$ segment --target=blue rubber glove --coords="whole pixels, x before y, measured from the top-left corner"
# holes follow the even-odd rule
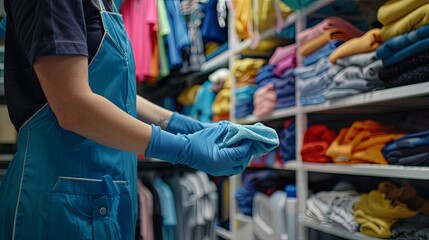
[[[229,176],[237,174],[243,171],[247,166],[251,157],[250,153],[251,141],[245,141],[232,147],[226,148],[219,148],[220,144],[227,133],[227,124],[203,129],[192,134],[179,134],[175,135],[165,131],[161,130],[158,126],[152,125],[152,135],[148,146],[146,150],[146,157],[151,157],[161,159],[169,162],[173,164],[182,164],[194,169],[200,170],[214,176]]]
[[[205,128],[210,127],[217,125],[217,123],[203,123],[192,118],[181,114],[176,112],[174,112],[170,119],[166,128],[166,131],[175,134],[179,133],[184,134],[190,134],[196,132]]]

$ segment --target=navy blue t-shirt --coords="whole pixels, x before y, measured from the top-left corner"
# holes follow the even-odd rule
[[[24,122],[28,119],[42,107],[47,101],[32,65],[38,57],[52,55],[81,55],[89,57],[89,62],[95,54],[101,41],[103,33],[98,0],[56,0],[52,1],[38,0],[5,0],[4,4],[7,18],[5,46],[5,96],[11,120],[17,130],[24,124]],[[111,9],[109,1],[104,0],[106,8]]]

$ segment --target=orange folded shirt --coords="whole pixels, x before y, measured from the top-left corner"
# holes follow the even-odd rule
[[[334,64],[336,63],[337,59],[348,57],[354,55],[364,53],[375,51],[383,42],[380,36],[380,29],[376,28],[369,31],[363,35],[363,36],[351,39],[339,46],[329,57],[330,62]]]
[[[322,35],[311,40],[306,43],[299,48],[299,51],[302,56],[306,56],[314,52],[331,41],[334,40],[339,40],[344,41],[348,40],[352,38],[344,29],[338,28],[332,28],[334,29],[329,29],[325,31]]]

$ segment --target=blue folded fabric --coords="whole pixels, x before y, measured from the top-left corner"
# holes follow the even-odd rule
[[[326,71],[320,75],[307,79],[301,79],[298,83],[298,88],[302,97],[314,97],[321,96],[331,84],[331,80],[328,75]]]
[[[337,47],[341,45],[344,41],[337,40],[333,40],[328,43],[309,55],[303,58],[303,64],[304,66],[308,66],[314,64],[321,58],[327,58],[332,52],[336,50]]]
[[[378,59],[382,59],[384,66],[389,66],[398,63],[411,56],[418,53],[423,51],[429,49],[429,25],[426,25],[415,30],[395,37],[382,44],[376,51]]]
[[[292,160],[296,158],[296,140],[295,133],[296,135],[295,128],[295,123],[291,122],[289,125],[284,127],[280,133],[280,140],[281,144],[279,148],[282,160],[286,162]]]
[[[418,166],[428,166],[429,164],[429,152],[422,152],[424,153],[420,153],[412,155],[411,155],[404,157],[397,158],[393,157],[388,159],[388,163],[392,165],[399,165]]]
[[[429,131],[424,131],[422,132],[408,134],[393,141],[387,144],[382,150],[383,156],[387,156],[389,152],[390,152],[402,149],[410,149],[429,145]]]
[[[195,98],[195,100],[191,111],[190,116],[197,119],[202,122],[210,122],[212,119],[212,107],[216,94],[211,88],[213,84],[211,81],[205,81],[200,88]]]
[[[294,72],[295,76],[300,78],[301,79],[306,79],[314,77],[319,75],[324,72],[325,72],[329,69],[331,65],[328,59],[329,58],[321,58],[314,64],[309,66],[299,67],[295,68]]]
[[[227,147],[236,146],[241,144],[245,141],[252,141],[251,154],[253,156],[260,156],[265,154],[273,150],[279,146],[279,138],[275,130],[262,124],[263,123],[258,123],[251,125],[242,125],[229,122],[225,121],[221,121],[220,124],[228,124],[228,131],[223,140],[220,146],[223,147]]]
[[[413,155],[419,153],[425,152],[429,152],[429,145],[425,145],[423,146],[422,146],[410,149],[400,149],[388,152],[387,151],[387,155],[385,156],[387,159],[392,158],[399,158],[408,156]]]
[[[291,97],[286,97],[278,98],[277,101],[276,105],[276,109],[281,109],[290,107],[295,106],[295,96],[289,96]]]
[[[274,78],[278,78],[274,73],[275,65],[267,64],[258,70],[258,72],[256,75],[254,80],[258,87],[262,87],[269,83]]]

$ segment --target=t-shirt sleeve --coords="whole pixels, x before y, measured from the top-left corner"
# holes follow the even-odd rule
[[[34,0],[30,1],[26,0],[15,0],[10,2],[8,19],[13,18],[13,22],[12,27],[16,34],[20,45],[25,52],[30,63],[32,63],[38,58],[42,56],[55,55],[81,55],[88,56],[85,17],[82,0]]]

